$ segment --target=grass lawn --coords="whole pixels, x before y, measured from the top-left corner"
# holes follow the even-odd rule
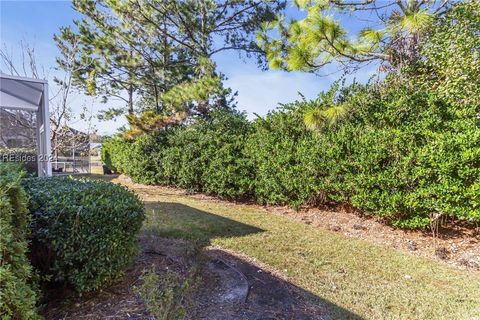
[[[145,225],[145,231],[154,233],[162,237],[200,239],[214,245],[243,254],[277,271],[290,282],[326,302],[334,319],[356,318],[361,319],[480,319],[480,274],[454,269],[439,263],[398,252],[393,249],[346,237],[340,234],[319,229],[309,225],[244,205],[239,205],[182,195],[164,188],[136,186],[136,190],[145,201],[148,211],[148,219]]]

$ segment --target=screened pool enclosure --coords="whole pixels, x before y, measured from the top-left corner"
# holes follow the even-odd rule
[[[0,147],[2,159],[0,161],[15,161],[29,163],[35,165],[38,176],[52,176],[50,133],[49,107],[48,90],[48,82],[45,80],[29,78],[0,74]]]

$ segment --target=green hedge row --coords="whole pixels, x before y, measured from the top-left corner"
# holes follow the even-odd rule
[[[476,222],[480,221],[480,129],[477,116],[479,107],[462,107],[447,104],[428,91],[415,86],[401,85],[392,80],[380,84],[362,86],[356,85],[340,90],[336,95],[335,102],[345,107],[347,114],[337,123],[327,126],[316,132],[307,129],[304,123],[304,113],[312,107],[328,104],[323,94],[316,101],[303,101],[292,103],[250,123],[242,114],[223,112],[215,113],[210,121],[200,120],[188,126],[166,130],[154,135],[146,135],[134,140],[126,140],[117,136],[106,141],[102,147],[103,159],[109,166],[141,183],[172,185],[233,199],[249,198],[261,203],[286,204],[296,207],[306,203],[315,205],[324,202],[348,203],[368,214],[380,216],[399,226],[411,228],[421,228],[428,225],[430,214],[437,213]]]
[[[244,148],[250,129],[250,124],[242,114],[225,111],[216,111],[210,121],[200,120],[185,128],[173,128],[167,131],[153,135],[145,135],[138,138],[134,141],[127,141],[119,137],[108,139],[102,146],[102,161],[114,171],[125,173],[135,181],[147,184],[158,184],[173,185],[194,191],[201,191],[232,199],[237,198],[249,198],[253,196],[253,183],[254,175],[253,168]]]
[[[327,198],[336,202],[348,203],[368,213],[387,218],[400,226],[409,227],[422,227],[428,225],[430,213],[438,213],[473,221],[480,221],[480,130],[475,112],[458,116],[458,108],[446,105],[425,92],[395,88],[361,88],[347,98],[347,103],[351,103],[353,109],[349,119],[331,128],[327,128],[313,137],[301,127],[300,116],[290,116],[296,113],[302,113],[302,103],[289,112],[281,111],[267,117],[267,126],[260,124],[261,128],[251,142],[252,154],[259,169],[256,183],[257,193],[264,202],[275,203],[289,202],[295,205]],[[270,141],[264,146],[257,148],[266,138]]]
[[[31,287],[32,267],[27,257],[30,216],[27,207],[28,200],[25,192],[21,184],[24,174],[17,165],[5,163],[0,163],[0,319],[33,319],[37,318],[36,309],[36,291]]]

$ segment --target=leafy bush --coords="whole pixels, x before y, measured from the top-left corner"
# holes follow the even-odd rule
[[[437,95],[454,105],[462,105],[465,112],[467,106],[472,111],[480,105],[480,36],[480,1],[465,1],[456,3],[433,27],[428,42],[422,47],[422,52],[426,57],[423,71],[426,82],[435,89]]]
[[[154,177],[149,183],[166,184],[219,195],[230,198],[252,198],[261,203],[290,205],[296,207],[306,203],[316,205],[325,202],[347,203],[369,214],[380,216],[401,227],[422,228],[428,226],[433,212],[471,221],[480,221],[479,207],[480,155],[480,129],[475,115],[437,97],[435,91],[413,80],[409,82],[391,76],[383,82],[364,86],[354,85],[337,91],[337,85],[314,101],[300,101],[286,105],[249,125],[246,120],[235,115],[218,115],[209,121],[200,121],[186,127],[172,129],[163,133],[161,137],[144,137],[133,142],[123,141],[119,138],[112,139],[116,144],[125,145],[116,149],[130,151],[116,161],[121,165],[127,158],[130,166],[134,165],[142,170],[129,169],[122,171],[139,181],[147,177]],[[314,107],[332,103],[331,95],[337,95],[333,103],[340,104],[346,110],[338,121],[331,121],[314,132],[303,125],[304,118]],[[144,162],[131,161],[139,156]]]
[[[155,184],[162,178],[157,176],[159,172],[155,158],[159,153],[166,142],[165,135],[157,134],[155,135],[143,135],[134,140],[125,140],[118,136],[106,140],[102,146],[101,158],[104,164],[110,169],[115,172],[120,172],[129,175],[135,182],[147,184]]]
[[[227,111],[216,111],[210,120],[201,120],[188,127],[174,130],[168,137],[168,148],[164,148],[162,163],[166,182],[185,188],[217,195],[227,198],[247,198],[251,193],[252,176],[250,163],[244,154],[244,143],[248,136],[249,124],[244,115]]]
[[[191,285],[194,279],[190,276],[183,280],[179,275],[172,271],[167,271],[167,273],[161,277],[156,273],[155,267],[144,270],[141,279],[143,283],[139,286],[134,288],[136,292],[144,302],[151,314],[158,320],[178,320],[185,319],[186,312],[185,303],[185,298],[190,292],[192,288]]]
[[[166,184],[178,186],[194,191],[200,191],[228,198],[245,198],[251,194],[252,177],[250,162],[244,154],[244,143],[248,136],[250,126],[244,115],[234,112],[221,110],[214,113],[210,120],[199,120],[190,126],[173,128],[166,131],[150,135],[143,135],[134,140],[125,140],[120,137],[114,137],[106,141],[102,146],[102,156],[106,165],[128,175],[136,182],[151,184]]]
[[[54,177],[56,178],[35,178],[24,180],[27,193],[31,195],[29,207],[33,215],[32,263],[45,275],[52,275],[52,280],[69,284],[80,293],[100,288],[118,277],[131,261],[136,252],[137,235],[144,219],[144,207],[138,197],[124,187],[106,182]]]
[[[30,216],[27,209],[27,199],[26,194],[21,184],[24,174],[17,165],[4,163],[0,163],[0,276],[0,317],[3,319],[33,319],[37,318],[36,310],[35,306],[36,302],[36,296],[35,292],[30,285],[32,273],[32,268],[26,256],[27,250],[27,238],[29,234],[29,230]]]
[[[269,114],[263,119],[257,119],[253,125],[253,129],[246,145],[246,153],[253,163],[255,199],[260,203],[277,204],[287,204],[298,206],[306,201],[317,191],[315,179],[316,174],[308,164],[311,159],[310,155],[307,151],[313,146],[314,137],[313,133],[306,129],[302,122],[303,116],[302,110],[307,106],[304,102],[291,104]]]

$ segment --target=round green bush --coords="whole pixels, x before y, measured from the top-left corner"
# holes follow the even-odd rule
[[[144,219],[144,207],[138,196],[124,187],[107,182],[60,177],[52,178],[34,178],[25,180],[25,190],[31,196],[29,207],[33,215],[32,264],[44,274],[51,276],[51,280],[68,284],[80,293],[99,289],[115,280],[129,264],[136,253],[137,245],[137,236]]]

